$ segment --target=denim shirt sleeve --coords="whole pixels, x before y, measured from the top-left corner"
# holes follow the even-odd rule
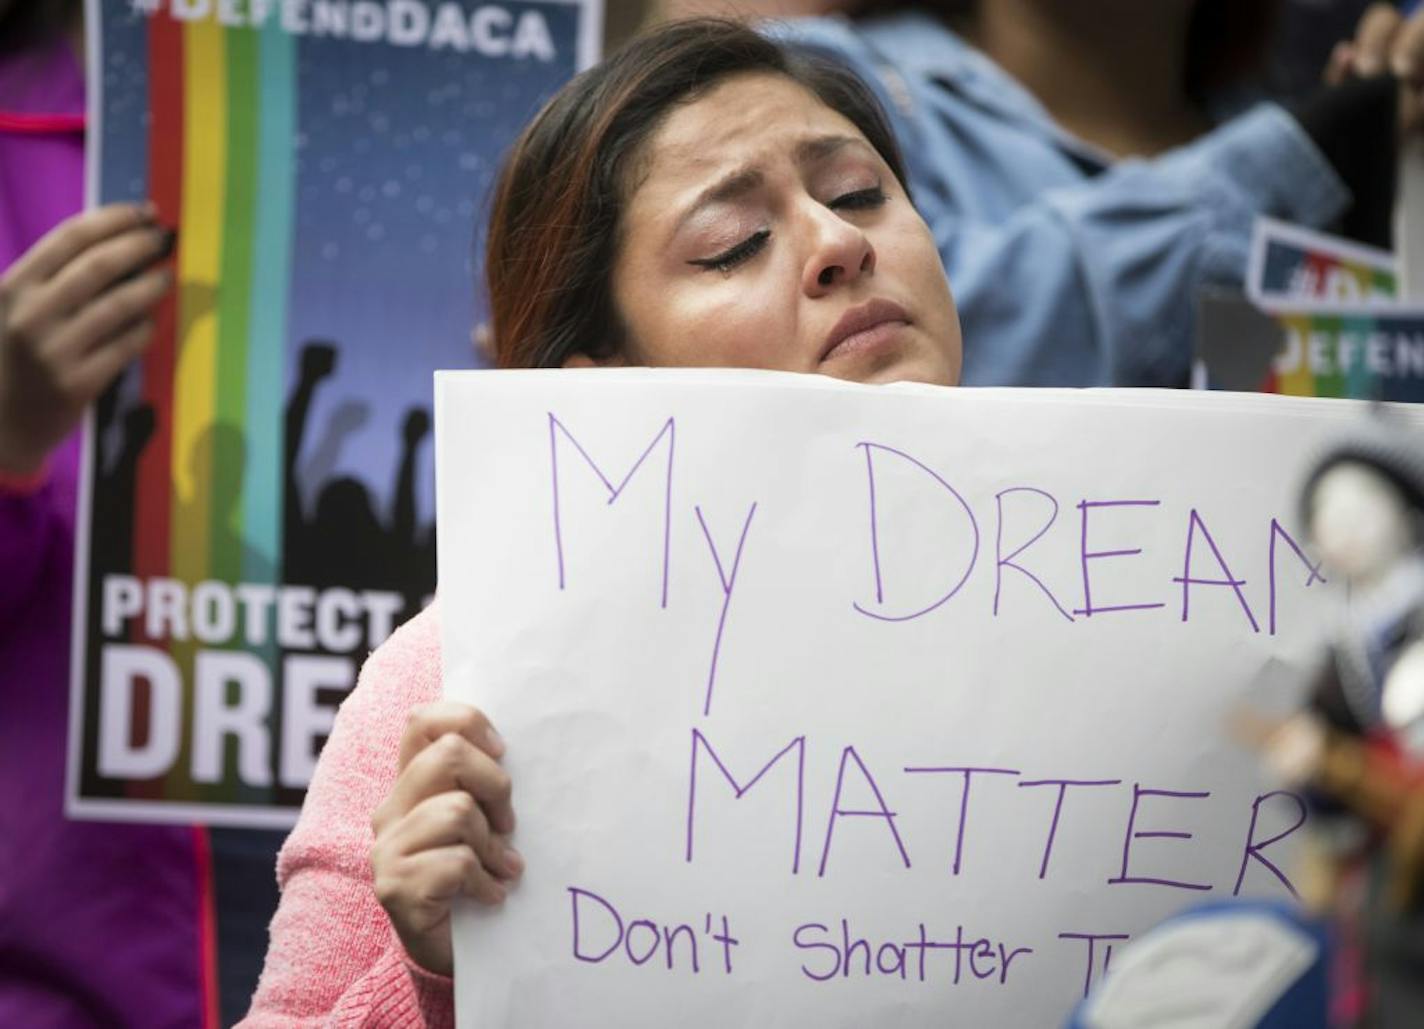
[[[963,188],[976,176],[993,176],[1008,158],[992,149],[1016,138],[1012,123],[995,124],[993,112],[939,79],[895,60],[894,35],[878,34],[874,47],[849,23],[821,19],[783,24],[770,31],[781,40],[846,64],[870,84],[886,108],[904,153],[912,194],[936,240],[960,315],[965,341],[965,385],[1185,385],[1191,360],[1196,295],[1204,283],[1242,283],[1253,219],[1264,214],[1311,226],[1328,225],[1350,202],[1346,188],[1295,120],[1275,105],[1261,104],[1187,145],[1150,160],[1120,160],[1094,175],[1079,171],[1015,202],[1011,210],[985,212],[964,199],[984,192]],[[1045,138],[1042,152],[1051,163],[1063,157]]]

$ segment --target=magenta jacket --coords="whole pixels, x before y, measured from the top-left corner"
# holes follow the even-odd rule
[[[192,828],[68,821],[63,814],[78,437],[55,452],[45,484],[25,495],[0,489],[0,1025],[29,1027],[136,1026],[202,1026],[216,1019],[209,948],[203,946],[206,835]],[[80,69],[66,46],[59,44],[0,58],[0,273],[51,227],[83,206],[84,81]]]

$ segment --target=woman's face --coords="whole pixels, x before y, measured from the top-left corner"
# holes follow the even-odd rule
[[[696,102],[675,108],[652,136],[634,170],[613,277],[614,299],[628,332],[623,361],[646,365],[759,368],[820,373],[861,382],[915,381],[954,386],[960,374],[961,342],[956,312],[932,237],[889,168],[853,124],[786,76],[749,73],[728,79]]]

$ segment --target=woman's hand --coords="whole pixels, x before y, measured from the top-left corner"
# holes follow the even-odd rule
[[[22,255],[0,278],[0,470],[25,476],[39,470],[49,453],[73,431],[85,409],[150,342],[153,329],[151,310],[170,289],[173,274],[166,268],[149,268],[172,252],[175,234],[156,223],[151,206],[111,205],[82,213],[64,221]]]
[[[468,705],[442,700],[412,711],[400,744],[398,777],[391,794],[372,816],[375,839],[371,854],[375,891],[411,959],[429,971],[448,976],[452,972],[451,904],[462,893],[490,906],[504,901],[509,883],[523,871],[523,860],[502,838],[514,830],[510,779],[497,762],[505,746],[482,713]]]
[[[1352,77],[1368,78],[1391,73],[1399,80],[1401,88],[1400,104],[1401,128],[1404,133],[1416,133],[1424,128],[1424,27],[1424,9],[1406,19],[1393,4],[1378,2],[1367,8],[1359,21],[1354,39],[1337,43],[1328,61],[1325,77],[1328,84],[1338,84]]]

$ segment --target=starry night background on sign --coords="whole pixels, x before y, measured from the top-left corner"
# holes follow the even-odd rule
[[[309,448],[339,408],[360,405],[368,409],[364,422],[350,432],[326,478],[350,476],[363,482],[382,511],[388,511],[401,449],[401,423],[409,406],[432,407],[433,369],[479,366],[471,331],[485,313],[476,286],[482,281],[475,241],[501,157],[528,119],[577,69],[580,4],[566,2],[500,3],[515,24],[524,11],[537,10],[547,23],[555,50],[554,61],[506,58],[307,35],[296,37],[298,89],[293,273],[286,341],[289,392],[295,381],[300,348],[307,339],[332,340],[340,349],[337,373],[318,390],[310,415]],[[105,10],[104,147],[100,196],[105,201],[143,197],[147,192],[147,127],[146,20],[125,7],[120,14]],[[422,447],[418,497],[420,522],[433,520],[432,455],[429,445]],[[323,482],[303,481],[308,504]],[[464,0],[466,12],[489,4]]]

